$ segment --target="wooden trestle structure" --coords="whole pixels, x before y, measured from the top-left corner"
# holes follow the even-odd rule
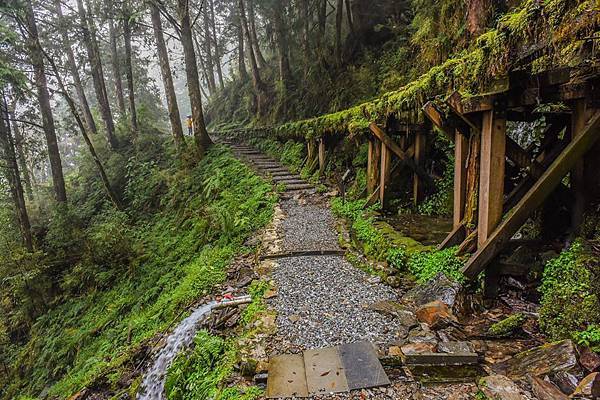
[[[425,123],[404,122],[401,129],[388,128],[389,133],[381,126],[371,122],[368,146],[367,187],[369,202],[380,201],[384,208],[387,204],[393,158],[397,159],[397,164],[410,168],[413,175],[412,195],[415,205],[422,199],[425,187],[432,184],[432,178],[423,167],[426,149],[427,136],[433,125],[454,142],[454,183],[453,230],[439,247],[459,246],[459,253],[471,254],[463,270],[465,277],[473,279],[486,269],[487,290],[494,292],[494,280],[499,276],[498,265],[494,260],[533,213],[541,208],[551,195],[571,210],[571,229],[576,229],[582,221],[583,215],[591,200],[600,198],[600,75],[597,70],[578,78],[572,77],[573,71],[564,69],[530,76],[517,71],[502,81],[503,88],[493,93],[464,99],[456,92],[442,101],[436,100],[427,102],[422,109]],[[506,133],[508,121],[534,121],[542,116],[546,118],[546,126],[538,146],[522,147]],[[323,170],[326,157],[325,141],[318,139],[319,168]],[[556,110],[541,111],[540,105],[563,104]],[[314,142],[309,148],[309,161],[316,148]],[[562,182],[568,174],[570,186]],[[397,143],[392,135],[399,138]]]

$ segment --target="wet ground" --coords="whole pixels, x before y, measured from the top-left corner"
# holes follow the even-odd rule
[[[452,229],[452,222],[451,218],[430,216],[410,213],[405,213],[392,216],[386,215],[379,218],[388,223],[398,232],[402,235],[409,237],[427,246],[440,244]]]

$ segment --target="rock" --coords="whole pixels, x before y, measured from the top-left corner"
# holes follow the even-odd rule
[[[579,352],[579,361],[580,365],[590,372],[596,372],[600,366],[600,355],[592,351],[587,347],[582,347]]]
[[[381,314],[391,316],[398,319],[400,324],[404,327],[409,329],[419,324],[413,312],[410,311],[403,308],[403,306],[396,302],[389,300],[383,300],[372,304],[368,306],[368,308]]]
[[[542,379],[538,377],[529,376],[528,379],[531,385],[533,393],[539,400],[567,400],[570,398],[559,390],[560,389],[550,382]]]
[[[259,385],[260,384],[266,384],[268,379],[268,374],[266,373],[262,373],[254,376],[254,380],[255,384]]]
[[[493,324],[488,330],[488,334],[491,336],[500,337],[504,337],[509,336],[522,327],[527,320],[527,316],[523,313],[516,313],[498,322]]]
[[[418,305],[422,305],[437,300],[444,302],[447,305],[452,308],[460,291],[461,287],[460,283],[453,281],[446,277],[446,275],[440,272],[440,273],[430,280],[428,283],[418,286],[407,293],[404,298],[417,304]]]
[[[435,348],[435,344],[431,343],[410,343],[404,345],[400,347],[401,353],[404,355],[411,354],[415,354],[428,353],[433,352]]]
[[[491,375],[482,378],[479,382],[479,388],[488,398],[498,400],[526,400],[528,399],[519,392],[521,392],[518,386],[511,380],[505,376],[501,375]]]
[[[247,359],[249,360],[245,360],[241,361],[239,369],[240,369],[240,374],[243,376],[247,378],[252,378],[255,374],[256,369],[257,365],[258,364],[256,360],[252,359]]]
[[[557,385],[562,392],[568,394],[572,394],[575,390],[578,384],[578,380],[576,376],[568,372],[564,371],[560,371],[550,376],[551,380]]]
[[[374,276],[367,279],[367,282],[373,284],[377,284],[382,282],[382,278],[379,276]]]
[[[256,365],[255,370],[255,374],[260,374],[268,372],[269,366],[269,362],[264,360],[259,360]]]
[[[431,327],[435,329],[441,328],[457,321],[446,304],[441,301],[437,300],[418,307],[416,312],[416,316],[419,321],[427,324]]]
[[[592,390],[595,384],[596,388],[600,382],[598,381],[599,377],[599,372],[595,372],[588,375],[580,382],[571,396],[576,398],[579,397],[592,397]]]
[[[538,376],[560,371],[567,371],[577,365],[577,360],[574,346],[571,340],[564,340],[559,342],[549,343],[517,354],[513,357],[505,361],[495,364],[492,368],[495,373],[507,376],[513,379],[520,379],[529,374],[533,376]]]
[[[393,288],[398,288],[402,286],[402,280],[397,276],[391,275],[393,276],[388,276],[386,279],[386,283]]]
[[[390,346],[388,350],[388,355],[391,356],[396,357],[400,357],[402,354],[401,348],[398,346]]]
[[[424,330],[420,328],[417,328],[410,331],[406,340],[410,343],[428,343],[436,346],[438,342],[437,337],[434,332],[428,330]]]
[[[447,353],[475,353],[475,348],[470,342],[462,341],[451,341],[449,342],[442,342],[438,343],[438,352]]]

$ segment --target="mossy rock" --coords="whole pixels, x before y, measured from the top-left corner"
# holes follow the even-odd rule
[[[487,333],[492,336],[500,337],[504,337],[508,336],[512,334],[524,325],[528,317],[523,313],[516,313],[494,324],[489,328]]]
[[[388,223],[382,221],[378,221],[373,224],[383,235],[389,242],[391,246],[389,247],[397,247],[405,249],[407,256],[409,256],[426,251],[432,250],[434,246],[426,246],[414,239],[403,235],[397,231]]]

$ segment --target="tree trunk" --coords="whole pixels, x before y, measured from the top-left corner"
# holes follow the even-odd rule
[[[37,97],[40,107],[40,111],[42,118],[53,182],[55,197],[58,202],[62,203],[67,201],[65,185],[60,155],[57,141],[55,125],[50,103],[50,97],[48,89],[43,58],[43,50],[39,41],[38,32],[32,5],[31,0],[26,2],[26,17],[29,34],[27,46],[28,46],[30,59],[34,70],[34,80],[37,91]]]
[[[347,17],[348,25],[351,35],[354,35],[354,27],[352,18],[351,5],[350,0],[345,0],[346,12]]]
[[[194,50],[194,46],[187,0],[177,0],[177,9],[180,22],[181,34],[181,41],[184,52],[185,66],[188,88],[192,112],[193,130],[194,138],[199,160],[203,157],[205,152],[212,142],[206,129],[202,107],[201,91],[198,73],[196,55]]]
[[[251,41],[258,65],[258,67],[262,69],[267,65],[266,61],[261,51],[256,29],[254,7],[254,0],[248,0],[248,15]]]
[[[244,36],[247,40],[247,45],[252,74],[253,85],[258,101],[258,105],[257,110],[259,115],[262,115],[265,107],[265,91],[264,84],[261,79],[260,73],[252,45],[251,34],[245,12],[244,0],[239,0],[239,7],[242,25],[244,32]]]
[[[34,198],[33,195],[32,176],[29,170],[23,146],[23,142],[24,138],[18,126],[13,124],[14,128],[14,143],[16,151],[17,156],[17,160],[19,168],[22,173],[25,186],[25,191],[27,198],[32,202]]]
[[[113,72],[114,78],[115,92],[117,100],[119,111],[122,117],[127,114],[126,109],[124,98],[123,87],[118,53],[117,42],[117,37],[112,18],[109,18],[109,27],[110,45],[111,61]]]
[[[23,243],[29,252],[33,251],[33,246],[30,223],[26,207],[22,184],[13,140],[12,137],[6,101],[4,101],[3,107],[5,108],[0,114],[0,147],[4,159],[6,163],[6,176],[14,203],[21,232]]]
[[[249,76],[246,67],[245,60],[244,41],[244,37],[242,24],[241,15],[239,19],[238,34],[238,72],[241,80],[246,81]]]
[[[274,23],[277,40],[277,47],[279,63],[279,75],[281,84],[285,92],[289,87],[291,76],[290,64],[288,55],[289,51],[288,40],[287,34],[283,17],[283,8],[280,0],[274,3],[273,17],[274,15]]]
[[[216,93],[216,84],[214,76],[214,63],[212,55],[211,35],[210,22],[210,15],[207,10],[204,15],[203,24],[204,22],[204,30],[203,35],[205,39],[204,42],[204,48],[206,56],[206,68],[204,69],[206,74],[208,87],[211,93]]]
[[[210,10],[210,14],[212,30],[212,38],[214,46],[215,52],[214,56],[219,83],[220,89],[223,90],[224,86],[223,74],[221,64],[222,57],[218,42],[217,32],[216,27],[215,19],[214,0],[209,0]]]
[[[160,14],[158,7],[154,2],[150,2],[150,9],[152,22],[163,83],[167,100],[168,110],[173,135],[176,148],[179,155],[182,155],[185,142],[176,95],[173,82],[172,74],[169,61],[168,52],[164,39],[162,24]]]
[[[337,64],[340,65],[342,64],[342,42],[341,38],[343,14],[344,0],[337,0],[336,13],[336,21],[335,44],[335,56]]]
[[[135,142],[137,138],[139,129],[138,126],[137,115],[135,101],[135,94],[133,74],[132,61],[131,36],[131,29],[130,20],[131,14],[127,5],[122,19],[125,49],[125,58],[126,74],[128,90],[129,113],[130,119],[130,123],[132,131],[132,136]]]
[[[309,34],[310,28],[309,7],[308,0],[300,0],[299,4],[301,8],[300,11],[303,26],[302,31],[302,45],[303,55],[304,75],[307,76],[310,63],[311,63],[310,50],[310,39]]]
[[[120,198],[114,190],[113,190],[102,163],[96,152],[77,109],[75,102],[69,94],[65,86],[56,64],[52,58],[45,54],[48,61],[53,69],[54,75],[59,87],[61,94],[65,100],[77,124],[81,134],[95,163],[99,173],[101,180],[109,198],[118,210],[122,210],[123,208]]]
[[[84,89],[80,78],[75,59],[68,35],[66,25],[61,28],[61,35],[63,43],[63,47],[67,56],[67,66],[72,77],[80,107],[83,113],[86,125],[93,134],[97,134],[97,127],[90,109]],[[55,4],[58,17],[60,23],[64,24],[65,22],[62,11],[61,0],[55,0]]]
[[[81,22],[82,31],[91,71],[96,96],[105,127],[108,144],[112,150],[117,147],[117,141],[115,135],[114,123],[108,99],[99,50],[95,35],[95,27],[91,17],[88,17],[83,4],[83,0],[77,0],[78,10]]]

